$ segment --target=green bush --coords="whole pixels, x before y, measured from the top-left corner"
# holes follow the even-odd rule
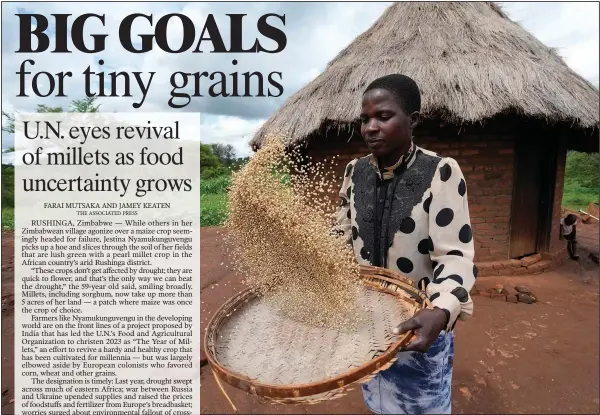
[[[14,230],[14,208],[10,207],[5,208],[4,206],[1,213],[2,217],[2,229],[5,230]]]
[[[223,176],[227,176],[231,174],[231,172],[227,167],[221,166],[214,166],[216,167],[211,167],[207,168],[202,171],[201,172],[201,179],[214,179]]]
[[[221,226],[227,218],[226,194],[222,193],[223,194],[209,194],[201,195],[200,207],[201,207],[200,221],[201,227],[212,226]]]
[[[14,208],[14,167],[7,165],[2,165],[1,168],[2,179],[1,200],[3,208]]]
[[[600,157],[598,153],[582,153],[573,151],[568,153],[565,168],[565,177],[562,204],[565,207],[576,210],[581,209],[585,211],[590,202],[599,202],[600,161]]]
[[[584,153],[572,151],[568,153],[565,168],[565,180],[571,180],[583,188],[592,189],[598,189],[600,178],[600,155],[597,153]]]
[[[207,179],[201,178],[200,190],[201,198],[201,227],[210,226],[222,226],[227,217],[227,189],[231,183],[231,173],[213,178]]]
[[[201,179],[200,186],[200,191],[201,195],[208,194],[221,194],[226,193],[227,189],[231,184],[231,175],[222,175],[222,176],[210,179]]]
[[[204,144],[200,144],[200,163],[201,175],[205,169],[210,168],[221,166],[222,164],[219,159],[212,151],[211,146]]]
[[[577,181],[570,178],[566,178],[563,193],[562,206],[575,210],[581,209],[585,211],[590,202],[599,202],[599,197],[598,188],[589,188],[581,186]]]

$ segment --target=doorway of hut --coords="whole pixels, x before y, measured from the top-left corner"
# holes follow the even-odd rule
[[[524,128],[515,141],[514,176],[510,228],[509,258],[517,259],[549,250],[551,240],[556,178],[557,159],[559,148],[558,138],[553,134],[542,135],[539,130],[535,132]]]

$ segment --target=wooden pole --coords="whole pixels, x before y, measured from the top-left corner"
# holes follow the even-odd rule
[[[600,220],[596,217],[580,209],[578,211],[581,213],[593,218],[597,220],[597,221]]]

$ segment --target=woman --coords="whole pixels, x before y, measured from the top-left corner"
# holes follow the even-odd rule
[[[474,309],[469,293],[478,273],[473,261],[474,249],[467,198],[466,182],[457,162],[450,158],[445,158],[414,144],[412,132],[418,122],[421,100],[418,85],[405,75],[389,75],[376,80],[367,87],[362,97],[361,132],[371,154],[348,163],[340,193],[342,203],[338,213],[338,225],[350,242],[360,263],[393,269],[411,278],[426,290],[435,309],[421,311],[411,319],[400,324],[395,330],[398,335],[414,329],[417,338],[398,354],[396,363],[363,386],[364,402],[371,412],[402,414],[451,413],[451,383],[454,347],[453,330],[457,320],[470,317]]]

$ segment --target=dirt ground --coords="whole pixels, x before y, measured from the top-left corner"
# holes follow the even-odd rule
[[[503,277],[481,277],[476,286],[485,289],[499,283],[506,286],[525,285],[539,298],[536,304],[515,304],[480,296],[474,296],[475,310],[473,319],[457,324],[453,386],[453,413],[599,413],[599,283],[598,266],[588,258],[590,251],[598,255],[598,225],[582,225],[578,229],[581,258],[579,262],[567,261],[560,269],[540,275]],[[203,228],[201,232],[201,274],[202,328],[224,301],[243,288],[239,276],[230,270],[219,228]],[[2,413],[13,413],[13,314],[13,235],[4,234],[2,245]],[[312,406],[286,406],[261,403],[258,399],[224,384],[225,389],[240,413],[343,413],[366,414],[360,392],[357,388],[342,399]],[[208,365],[201,369],[201,413],[234,413],[231,407],[217,386]]]

